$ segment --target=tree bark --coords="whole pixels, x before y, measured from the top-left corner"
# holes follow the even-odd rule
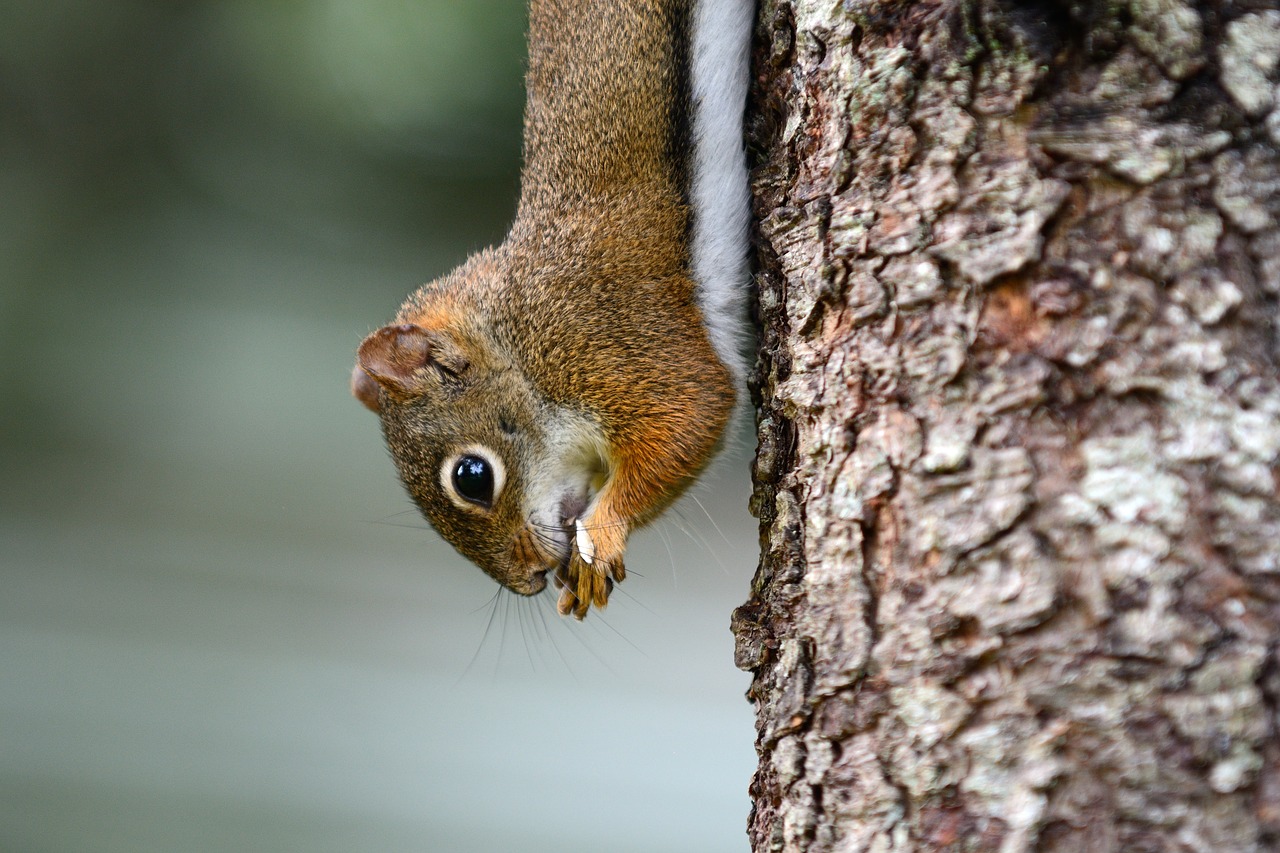
[[[761,1],[752,110],[762,343],[755,385],[761,420],[753,509],[760,518],[763,555],[750,600],[734,614],[738,666],[752,671],[760,758],[748,831],[755,851],[1255,851],[1280,849],[1280,338],[1275,324],[1280,283],[1280,11],[1264,2],[936,0],[916,3]]]

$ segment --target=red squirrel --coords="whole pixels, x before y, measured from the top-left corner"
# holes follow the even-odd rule
[[[624,556],[629,532],[655,519],[695,480],[718,448],[746,370],[739,341],[746,323],[748,192],[742,129],[752,0],[531,0],[522,193],[508,237],[410,295],[392,322],[361,342],[351,384],[354,395],[377,414],[406,490],[441,535],[507,589],[527,596],[539,593],[551,573],[561,591],[556,607],[581,619],[592,605],[604,607],[614,583],[625,579]]]

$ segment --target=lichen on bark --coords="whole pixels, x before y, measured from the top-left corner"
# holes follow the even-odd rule
[[[753,118],[762,344],[756,387],[761,419],[754,502],[765,552],[749,600],[734,615],[738,665],[753,671],[760,754],[749,833],[755,850],[856,851],[957,850],[1272,850],[1280,846],[1280,343],[1275,320],[1280,284],[1280,13],[1267,8],[1160,0],[1107,3],[930,2],[910,4],[765,0],[760,4]]]

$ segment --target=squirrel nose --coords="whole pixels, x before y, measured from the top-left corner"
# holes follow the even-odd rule
[[[527,590],[521,591],[528,595],[535,595],[547,587],[547,575],[550,569],[543,569],[533,572],[530,576],[527,582]]]

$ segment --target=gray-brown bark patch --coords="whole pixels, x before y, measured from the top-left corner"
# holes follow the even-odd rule
[[[754,671],[760,754],[749,833],[757,851],[1277,850],[1280,840],[1280,342],[1275,321],[1280,284],[1280,20],[1274,10],[1168,0],[1038,7],[993,1],[895,4],[765,0],[757,59],[756,205],[760,215],[762,356],[756,379],[762,435],[754,501],[765,548],[750,600],[734,614],[738,665]]]

